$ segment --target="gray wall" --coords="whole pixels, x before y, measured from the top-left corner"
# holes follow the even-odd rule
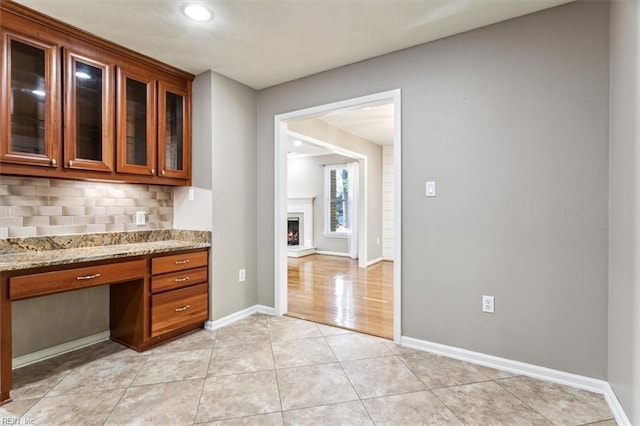
[[[623,406],[632,424],[640,424],[640,275],[638,259],[640,255],[640,81],[640,58],[639,45],[640,7],[637,1],[612,1],[611,6],[611,45],[610,55],[611,65],[610,88],[610,168],[609,199],[610,206],[609,227],[609,316],[608,381]]]
[[[12,324],[13,336],[12,356],[17,357],[96,334],[109,331],[109,286],[102,286],[19,301],[12,303]]]
[[[348,254],[347,238],[324,237],[325,212],[324,205],[324,169],[321,164],[345,164],[356,160],[339,155],[325,155],[318,156],[288,159],[287,173],[287,197],[292,198],[306,198],[315,197],[313,204],[314,243],[316,250]]]
[[[273,306],[273,199],[274,115],[395,88],[402,89],[402,266],[402,335],[459,347],[598,378],[607,377],[607,289],[608,93],[609,4],[605,2],[577,2],[266,89],[258,93],[258,205],[262,206],[258,221],[258,303]],[[496,314],[481,314],[481,295],[493,295],[496,299]],[[438,197],[424,198],[424,182],[430,179],[438,182]]]
[[[212,320],[221,318],[256,304],[257,285],[256,248],[256,218],[258,213],[256,202],[256,150],[255,146],[256,124],[256,91],[212,71],[196,76],[193,89],[193,182],[196,200],[188,201],[188,188],[176,188],[175,193],[175,227],[179,229],[199,229],[212,230],[213,245],[210,265],[211,289],[211,308],[210,315]],[[238,283],[238,270],[246,268],[246,282]]]
[[[256,221],[262,209],[258,210],[256,203],[257,180],[256,169],[256,108],[257,96],[256,91],[235,81],[216,73],[212,73],[213,154],[213,318],[217,319],[257,304]],[[246,268],[246,282],[238,283],[238,271],[242,268]]]
[[[174,187],[174,229],[180,229],[213,231],[213,193],[213,139],[212,80],[212,72],[208,71],[197,76],[194,80],[192,88],[193,97],[192,102],[192,187]],[[190,188],[194,191],[194,200],[188,200],[188,194]],[[210,276],[212,276],[212,262],[210,257]]]

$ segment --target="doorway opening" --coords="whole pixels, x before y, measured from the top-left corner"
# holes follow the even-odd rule
[[[312,293],[342,293],[347,299],[356,290],[355,285],[363,287],[357,298],[372,303],[386,303],[385,297],[367,280],[385,281],[389,303],[385,337],[393,337],[397,343],[401,335],[401,234],[401,186],[400,89],[278,115],[275,119],[275,307],[278,316],[290,312],[289,303],[295,308],[294,294],[289,301],[289,293],[295,293],[295,280],[313,287]],[[358,135],[357,131],[340,134],[340,118],[358,113],[362,116],[375,117],[374,112],[383,110],[391,112],[392,129],[388,138],[393,141],[384,150],[390,154],[394,179],[383,187],[391,196],[392,203],[382,201],[382,148],[369,152],[369,159],[365,148],[359,151],[358,146],[344,141],[350,133]],[[292,157],[310,174],[323,176],[324,190],[292,190],[288,188],[289,167]],[[331,287],[310,284],[321,277],[312,271],[335,271],[324,282],[331,282]],[[391,211],[392,219],[390,229],[383,230],[382,216],[383,204]],[[349,306],[337,302],[334,310],[349,315]],[[297,244],[291,244],[291,228],[297,222]],[[312,180],[302,177],[293,180],[302,183]],[[307,152],[292,146],[308,145]],[[344,323],[336,325],[359,329]],[[290,274],[292,268],[302,273]]]

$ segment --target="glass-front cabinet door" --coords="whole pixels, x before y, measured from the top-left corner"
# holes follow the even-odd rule
[[[64,110],[65,114],[64,145],[65,167],[85,170],[112,171],[114,155],[114,138],[113,134],[114,124],[112,103],[113,99],[112,66],[81,56],[65,49],[64,55],[65,63],[64,75],[65,87]]]
[[[150,175],[156,175],[155,165],[156,161],[156,99],[155,80],[152,76],[133,70],[125,70],[118,67],[117,90],[118,95],[117,120],[117,172]]]
[[[60,98],[58,92],[58,46],[8,32],[2,31],[2,69],[1,73],[2,91],[1,125],[2,129],[0,148],[0,161],[13,163],[56,167],[58,163],[59,112]]]
[[[187,179],[190,175],[190,131],[190,126],[186,125],[190,122],[190,99],[188,89],[160,81],[158,86],[158,167],[160,176],[166,177]]]

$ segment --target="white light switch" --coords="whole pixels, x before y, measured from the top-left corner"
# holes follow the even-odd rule
[[[195,198],[195,193],[194,188],[190,188],[188,191],[188,199],[189,201],[193,201]]]
[[[435,197],[436,195],[436,185],[435,181],[427,181],[426,184],[426,196],[429,197]]]

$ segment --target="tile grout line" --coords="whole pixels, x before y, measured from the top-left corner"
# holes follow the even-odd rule
[[[269,336],[269,346],[271,350],[271,357],[273,365],[273,370],[279,402],[280,407],[280,411],[283,423],[284,425],[284,417],[283,410],[282,395],[280,389],[280,385],[277,372],[276,365],[275,356],[273,348],[273,342],[271,332],[271,326],[269,320],[265,319]]]
[[[461,424],[465,425],[466,423],[463,422],[461,418],[459,418],[457,414],[442,400],[439,396],[430,389],[429,388],[429,392],[447,409]]]
[[[540,415],[543,419],[547,420],[553,424],[556,425],[559,424],[553,420],[546,417],[546,416],[539,412],[533,407],[525,401],[513,393],[508,389],[504,386],[499,383],[500,380],[506,380],[510,378],[506,378],[504,379],[497,379],[493,380],[494,383],[502,389],[523,403],[524,405],[528,407],[536,413]],[[520,376],[516,376],[514,377],[518,377]]]
[[[124,396],[127,392],[131,385],[135,380],[141,371],[150,359],[151,355],[149,355],[145,357],[145,361],[140,367],[136,374],[126,387],[122,388],[124,389],[118,400],[109,412],[104,421],[102,424],[105,425],[113,414],[113,413],[122,400]]]
[[[372,417],[369,411],[363,403],[362,398],[352,381],[344,369],[341,362],[334,351],[329,342],[327,338],[329,336],[322,336],[336,360],[341,370],[351,386],[355,393],[358,398],[358,401],[365,411],[371,421],[375,426],[375,422]]]
[[[200,395],[198,396],[198,400],[193,420],[193,424],[196,425],[197,417],[199,412],[205,385],[207,380],[209,376],[209,371],[213,357],[213,354],[215,350],[217,341],[218,333],[216,329],[211,332],[215,333],[215,338],[212,345],[206,372],[203,381],[200,391]]]

